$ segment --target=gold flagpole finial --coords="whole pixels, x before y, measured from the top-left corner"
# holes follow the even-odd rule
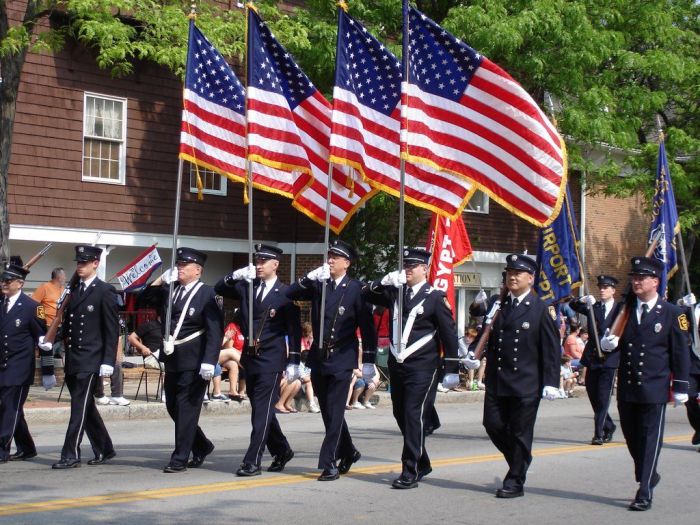
[[[258,9],[257,8],[253,3],[252,1],[245,3],[245,7],[252,10],[256,13],[258,13]]]
[[[188,18],[192,20],[196,20],[197,16],[197,7],[196,2],[193,1],[190,6],[190,13],[188,14]]]
[[[656,119],[657,127],[659,135],[659,140],[658,138],[659,143],[663,142],[665,137],[664,136],[663,128],[661,118],[659,114],[657,112],[656,117]]]
[[[342,9],[343,9],[343,11],[347,13],[349,8],[347,3],[343,0],[339,0],[336,5]]]

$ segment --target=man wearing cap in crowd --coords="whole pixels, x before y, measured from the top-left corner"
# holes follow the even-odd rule
[[[286,295],[287,285],[278,280],[277,271],[283,251],[275,246],[259,244],[255,245],[254,264],[237,270],[220,280],[214,288],[219,295],[240,300],[241,329],[247,344],[241,357],[241,364],[246,372],[246,386],[252,409],[251,417],[252,429],[249,446],[242,463],[236,473],[239,476],[252,476],[261,474],[261,461],[266,445],[274,461],[267,470],[271,472],[281,472],[294,455],[275,415],[274,406],[279,401],[281,373],[287,368],[287,380],[291,382],[298,378],[298,365],[300,360],[301,328],[299,308]],[[250,340],[250,317],[249,292],[251,285],[254,292],[252,315],[253,321],[253,341]]]
[[[96,407],[93,395],[98,380],[112,375],[116,358],[119,333],[119,322],[116,289],[96,276],[102,251],[99,247],[78,244],[75,248],[76,273],[79,280],[71,291],[71,297],[63,316],[63,335],[65,339],[65,383],[68,387],[71,399],[71,412],[60,461],[52,465],[53,469],[67,469],[81,466],[80,445],[84,431],[89,438],[95,457],[88,461],[88,465],[99,465],[116,456],[110,436]],[[51,350],[50,346],[41,349]]]
[[[161,359],[165,366],[164,392],[167,410],[175,425],[175,448],[168,463],[163,470],[166,474],[186,471],[187,467],[196,468],[202,465],[206,457],[213,452],[214,446],[198,425],[202,403],[209,382],[213,376],[223,337],[223,314],[216,301],[214,289],[200,280],[207,257],[205,253],[192,248],[181,247],[176,250],[176,274],[171,276],[169,269],[142,292],[140,300],[158,307],[165,341]],[[172,299],[171,325],[166,328],[167,308]],[[170,294],[170,279],[175,279],[172,298]]]
[[[319,400],[326,433],[319,456],[318,468],[322,470],[319,481],[331,481],[348,472],[353,464],[360,459],[361,454],[354,446],[345,419],[345,410],[353,369],[357,368],[359,343],[356,333],[359,327],[362,339],[363,376],[368,382],[374,375],[374,364],[377,339],[370,306],[362,299],[362,283],[346,275],[352,262],[357,259],[357,253],[351,245],[338,239],[331,242],[328,249],[328,262],[312,271],[288,288],[287,295],[291,300],[308,300],[312,302],[312,313],[313,341],[307,362],[311,370],[311,378],[313,389]],[[324,282],[326,286],[325,307],[321,313],[321,301]],[[319,335],[321,314],[324,320],[323,337]]]
[[[431,253],[421,249],[405,249],[403,256],[403,270],[392,272],[364,288],[364,296],[368,302],[390,308],[392,321],[390,325],[391,351],[388,362],[391,380],[391,396],[394,416],[403,436],[402,473],[391,485],[398,489],[413,489],[423,477],[432,471],[429,457],[425,448],[425,427],[439,381],[448,389],[459,384],[457,355],[458,351],[457,332],[451,309],[444,292],[433,288],[426,281]],[[399,292],[405,291],[402,307],[401,323],[402,331],[401,341],[398,341],[397,309]],[[444,351],[444,356],[450,361],[442,361],[441,346]],[[473,361],[472,367],[478,367],[478,361]],[[443,362],[446,374],[442,377]]]
[[[31,459],[37,455],[36,448],[30,433],[24,416],[23,407],[28,394],[29,386],[33,383],[35,367],[35,347],[46,330],[43,311],[39,304],[23,293],[22,288],[29,271],[20,266],[8,264],[0,276],[2,298],[0,312],[0,463]],[[47,389],[55,385],[56,381],[52,370],[43,377],[43,384]],[[16,444],[16,453],[10,454],[13,436]],[[45,357],[52,361],[53,357],[50,351]]]
[[[673,397],[676,406],[688,401],[689,344],[688,333],[688,319],[679,307],[664,301],[658,294],[658,287],[663,274],[663,263],[657,259],[646,257],[633,257],[631,263],[632,301],[628,302],[630,317],[619,339],[607,329],[601,341],[601,350],[608,352],[620,348],[620,361],[617,398],[621,427],[635,466],[635,478],[640,487],[628,508],[633,511],[645,511],[651,508],[654,487],[661,481],[657,469],[658,459],[663,440],[663,432],[669,385],[672,385]]]
[[[487,363],[485,379],[486,391],[484,403],[483,424],[492,442],[503,454],[509,467],[501,488],[497,489],[496,496],[500,498],[513,498],[523,496],[527,471],[532,459],[531,454],[534,426],[541,397],[552,400],[558,397],[561,349],[555,309],[547,306],[532,290],[537,263],[527,255],[510,254],[506,259],[506,271],[505,284],[508,294],[493,325],[489,338],[486,351]]]
[[[588,332],[590,336],[581,359],[581,365],[587,368],[585,383],[587,394],[594,413],[594,434],[591,441],[591,445],[601,445],[612,441],[616,427],[609,413],[609,409],[616,373],[619,365],[620,355],[619,351],[599,352],[599,343],[593,336],[596,332],[600,338],[611,326],[618,313],[621,303],[615,303],[615,294],[618,281],[615,277],[608,275],[598,275],[597,280],[600,300],[596,300],[591,294],[570,302],[571,309],[588,317]]]

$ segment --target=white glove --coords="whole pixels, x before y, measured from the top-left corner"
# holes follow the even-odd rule
[[[586,295],[580,299],[581,302],[588,306],[592,306],[595,304],[596,300],[594,296],[592,295]]]
[[[559,398],[560,396],[559,389],[555,387],[549,386],[544,386],[542,394],[542,398],[551,401]]]
[[[307,279],[314,281],[321,280],[319,281],[325,280],[330,278],[330,269],[329,264],[325,263],[323,265],[313,270],[306,275]]]
[[[49,342],[45,342],[45,336],[41,335],[39,339],[38,345],[41,350],[47,351],[47,352],[52,350],[53,346],[53,344]]]
[[[690,307],[694,306],[697,302],[695,295],[692,293],[690,293],[680,299],[678,302],[680,306],[685,306]]]
[[[362,369],[362,377],[365,382],[369,384],[372,380],[376,374],[375,365],[370,363],[364,363]]]
[[[600,341],[600,346],[602,351],[606,352],[610,352],[616,349],[619,343],[619,337],[610,334],[610,329],[608,328],[603,336]]]
[[[673,395],[674,403],[674,407],[677,407],[686,403],[689,399],[689,398],[688,394],[682,393],[678,393],[674,392]]]
[[[482,304],[486,302],[488,298],[487,294],[486,293],[483,289],[481,289],[474,299],[474,303],[477,304]]]
[[[291,383],[299,379],[300,375],[299,364],[288,364],[286,368],[286,378],[288,383]]]
[[[250,283],[255,278],[256,274],[256,267],[251,263],[245,267],[236,270],[230,274],[230,278],[235,281],[238,280],[245,280]]]
[[[460,362],[466,369],[471,370],[478,369],[480,365],[480,360],[477,360],[472,352],[468,352],[468,354],[461,359],[460,358]]]
[[[161,278],[162,282],[167,283],[165,284],[170,284],[170,282],[177,278],[177,270],[175,269],[168,268],[162,273]]]
[[[199,376],[200,375],[204,381],[208,381],[213,378],[215,369],[215,365],[204,363],[203,362],[200,366]]]
[[[406,277],[405,270],[398,271],[398,270],[389,273],[383,277],[380,281],[382,285],[387,286],[393,286],[397,288],[401,286],[406,283]]]
[[[46,391],[50,390],[51,388],[55,386],[57,382],[56,379],[55,375],[43,375],[42,378],[42,385]]]
[[[114,367],[109,365],[103,364],[100,367],[99,376],[102,377],[111,377],[114,371]]]
[[[449,373],[444,376],[441,384],[445,389],[449,390],[459,385],[459,375],[454,373]]]

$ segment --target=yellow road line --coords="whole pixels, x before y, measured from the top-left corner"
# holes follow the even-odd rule
[[[0,505],[0,516],[5,516],[109,505],[121,503],[131,503],[146,500],[158,500],[177,497],[244,490],[265,487],[279,486],[309,482],[316,479],[318,473],[301,473],[303,474],[283,475],[244,480],[178,487],[152,489],[74,498],[59,499],[30,503]],[[566,454],[578,452],[599,451],[625,447],[625,443],[615,442],[603,446],[579,445],[538,449],[533,451],[533,456],[540,457]],[[433,468],[472,464],[502,460],[503,456],[499,453],[473,456],[467,456],[433,460],[432,464]],[[401,467],[401,463],[386,463],[372,466],[354,468],[347,476],[358,476],[397,472]],[[680,435],[665,438],[664,443],[670,443],[689,440],[690,435]]]

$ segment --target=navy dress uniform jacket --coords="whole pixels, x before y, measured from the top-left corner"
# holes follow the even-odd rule
[[[598,300],[592,307],[593,313],[593,319],[589,315],[588,307],[579,300],[569,302],[570,307],[576,312],[585,315],[587,319],[589,339],[586,344],[581,360],[581,364],[592,369],[603,368],[618,368],[620,360],[619,346],[611,352],[603,353],[603,359],[599,357],[594,338],[593,324],[594,322],[597,329],[598,337],[602,338],[607,330],[611,327],[618,313],[622,303],[615,303],[607,317],[604,317],[604,304]]]
[[[440,351],[441,345],[444,351],[444,358],[458,358],[458,340],[455,322],[451,310],[448,305],[445,293],[432,287],[426,282],[409,301],[403,300],[402,327],[406,326],[407,320],[412,309],[422,302],[413,324],[406,346],[410,347],[414,342],[435,331],[434,337],[422,347],[413,353],[401,364],[397,363],[393,353],[389,353],[389,362],[391,366],[403,366],[414,369],[435,369],[441,367],[443,359]],[[378,280],[368,286],[365,291],[365,297],[368,302],[389,308],[392,314],[389,324],[391,341],[395,340],[393,331],[394,325],[393,320],[399,289],[392,286],[383,286]],[[445,368],[446,373],[456,373],[458,369],[458,361],[446,361]]]
[[[312,304],[313,343],[308,357],[307,366],[323,375],[333,375],[340,372],[357,368],[359,347],[356,329],[360,329],[363,345],[362,363],[374,363],[375,359],[377,340],[371,309],[362,296],[362,283],[345,275],[335,290],[331,285],[333,281],[327,284],[324,318],[324,334],[323,341],[327,342],[327,348],[320,348],[319,343],[322,339],[319,335],[322,282],[312,281],[304,278],[288,287],[286,294],[291,300],[309,300]]]
[[[177,339],[181,340],[202,329],[206,330],[203,334],[191,340],[175,346],[173,353],[167,356],[162,351],[160,359],[165,365],[165,372],[199,371],[202,363],[214,365],[218,362],[219,354],[223,340],[223,314],[216,301],[214,289],[210,286],[203,284],[191,300]],[[165,338],[166,330],[165,324],[169,293],[169,284],[164,284],[160,286],[147,286],[140,296],[142,300],[157,305],[162,323],[162,331]],[[194,289],[193,287],[182,300],[176,301],[172,308],[170,334],[174,333],[187,299]],[[173,297],[176,297],[180,284],[175,284],[173,290]]]
[[[687,393],[690,356],[687,317],[679,307],[663,301],[659,298],[653,309],[645,316],[640,325],[637,320],[636,311],[632,312],[618,344],[621,359],[618,375],[618,401],[630,403],[641,403],[662,404],[668,402],[668,387],[673,373],[673,391],[679,393]]]
[[[66,341],[65,374],[75,374],[83,372],[98,373],[102,364],[114,366],[116,358],[119,334],[119,321],[116,291],[114,287],[96,277],[88,288],[78,297],[77,291],[72,291],[72,296],[63,316],[63,328]]]
[[[35,365],[35,347],[40,336],[46,333],[46,325],[40,313],[39,304],[21,291],[13,307],[6,315],[2,307],[0,310],[0,386],[18,386],[31,385],[34,379]]]
[[[248,374],[282,372],[288,363],[299,364],[301,347],[301,328],[299,308],[286,296],[287,285],[277,279],[260,304],[255,298],[253,304],[253,330],[254,340],[259,340],[255,353],[251,353],[246,346],[241,358],[242,365]],[[246,345],[249,343],[249,284],[244,280],[232,281],[226,276],[215,285],[215,292],[222,296],[240,300],[241,316],[241,330],[246,339]],[[252,283],[254,292],[258,287],[261,279],[255,279]]]
[[[486,353],[487,361],[485,381],[487,389],[497,396],[509,396],[521,398],[539,398],[544,386],[558,387],[560,376],[560,365],[561,347],[558,329],[547,305],[531,291],[516,308],[512,310],[510,296],[504,301],[501,312],[494,323],[489,339]]]

